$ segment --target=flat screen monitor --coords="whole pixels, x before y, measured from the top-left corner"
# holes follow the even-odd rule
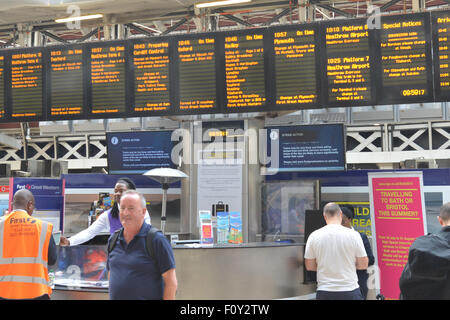
[[[326,59],[322,65],[326,69],[323,73],[324,76],[325,106],[373,105],[376,95],[374,92],[374,68],[373,64],[375,47],[374,43],[373,34],[368,28],[367,19],[352,19],[341,21],[328,21],[320,25],[323,35],[323,46],[321,51]]]
[[[450,97],[450,11],[444,11],[440,12],[431,12],[432,26],[433,50],[434,78],[435,100],[438,101],[449,101]]]
[[[252,30],[238,31],[227,33],[224,40],[226,104],[224,108],[226,112],[235,112],[260,111],[266,107],[266,100],[265,69],[264,42],[265,30],[260,29],[258,30]]]
[[[139,116],[148,116],[162,114],[169,114],[171,107],[171,96],[172,94],[170,86],[171,77],[170,72],[171,59],[170,48],[170,41],[166,38],[159,40],[139,40],[132,44],[132,66],[134,94],[134,100],[132,109],[133,113]]]
[[[5,118],[5,69],[5,57],[4,55],[0,55],[0,120]]]
[[[430,18],[428,13],[415,14],[395,16],[385,16],[381,17],[381,29],[379,30],[380,62],[380,93],[378,96],[377,104],[416,103],[424,102],[433,100],[432,56],[431,51]]]
[[[318,23],[312,23],[293,26],[282,26],[271,29],[268,33],[268,37],[271,45],[269,51],[270,68],[273,68],[274,76],[270,78],[270,90],[274,95],[274,100],[270,104],[270,109],[275,111],[291,107],[296,108],[302,108],[315,107],[319,105],[320,93],[320,77],[319,73],[320,65],[320,59],[317,42],[318,36]]]
[[[110,132],[106,133],[107,145],[107,152],[108,170],[109,174],[142,174],[149,170],[162,167],[175,168],[175,164],[171,160],[172,149],[174,144],[171,140],[172,131],[142,131],[140,132]]]
[[[215,34],[203,34],[194,36],[185,36],[176,38],[176,43],[177,69],[178,74],[177,78],[178,84],[178,113],[184,114],[201,113],[217,113],[219,108],[217,78],[218,60],[216,46],[217,48],[217,40]]]
[[[11,117],[14,121],[39,120],[43,119],[44,91],[43,71],[44,67],[43,53],[43,49],[26,49],[24,50],[15,50],[11,52],[10,61],[10,73],[11,81],[10,85],[11,113]]]
[[[91,117],[113,117],[126,116],[127,106],[127,95],[126,97],[127,88],[126,84],[127,62],[127,42],[109,42],[105,43],[100,43],[91,45],[88,51],[89,77],[90,86],[89,87],[90,93]]]
[[[282,172],[295,171],[299,172],[310,171],[332,171],[345,170],[345,151],[344,128],[343,124],[328,124],[324,125],[314,125],[284,126],[267,128],[267,154],[270,158],[270,162],[266,166],[267,172]]]
[[[85,100],[84,75],[84,70],[85,66],[83,58],[83,48],[81,44],[74,46],[63,46],[53,47],[47,51],[48,66],[47,71],[47,81],[50,92],[47,109],[47,114],[48,118],[53,120],[79,118],[84,116],[85,108],[86,104]]]

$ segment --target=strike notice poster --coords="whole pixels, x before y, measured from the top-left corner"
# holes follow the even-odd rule
[[[423,190],[423,181],[422,172],[391,172],[387,173],[368,173],[370,200],[370,209],[372,225],[372,234],[374,238],[374,251],[376,262],[379,268],[380,277],[379,292],[387,299],[399,299],[400,294],[399,283],[399,278],[408,259],[409,248],[416,238],[425,234],[426,230],[425,208]]]

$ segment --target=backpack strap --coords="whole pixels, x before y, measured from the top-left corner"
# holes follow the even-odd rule
[[[124,228],[119,228],[121,229],[116,230],[111,237],[111,238],[108,244],[108,255],[113,250],[115,246],[119,236],[121,233],[123,229]]]
[[[147,234],[146,239],[146,249],[149,256],[150,257],[155,260],[155,262],[159,271],[159,266],[158,261],[154,254],[153,247],[153,240],[158,232],[162,234],[162,231],[155,227],[151,226],[151,227]]]

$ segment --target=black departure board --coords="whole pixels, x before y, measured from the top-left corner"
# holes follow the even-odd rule
[[[369,37],[369,32],[366,19],[359,19],[347,21],[333,21],[322,24],[322,32],[324,32],[324,56],[325,60],[323,65],[326,70],[324,79],[324,86],[326,90],[325,106],[354,105],[369,105],[373,103],[372,83],[371,74],[371,51]]]
[[[225,68],[226,90],[226,112],[244,111],[250,108],[257,109],[263,107],[266,101],[264,50],[264,31],[251,31],[243,33],[229,33],[225,35],[225,41],[224,45],[225,51]]]
[[[4,55],[0,55],[0,119],[6,118],[5,117],[5,74],[5,59]]]
[[[179,111],[190,111],[201,110],[206,113],[213,112],[217,108],[216,67],[215,36],[194,37],[187,37],[177,40],[177,45],[179,76]]]
[[[431,50],[430,23],[428,14],[410,14],[412,15],[392,16],[386,16],[381,18],[380,42],[380,84],[380,93],[378,101],[379,104],[403,103],[411,103],[432,100],[433,96],[431,56]]]
[[[316,40],[317,32],[317,24],[309,24],[292,28],[283,27],[274,29],[270,34],[273,47],[275,75],[274,79],[275,95],[275,102],[276,106],[299,105],[306,107],[318,104],[320,85],[317,74],[318,65]]]
[[[135,114],[151,114],[157,112],[163,112],[169,110],[171,105],[170,100],[170,84],[169,67],[170,63],[169,52],[169,41],[163,41],[159,42],[141,42],[133,44],[133,62],[132,66],[134,71],[134,104],[132,109]]]
[[[126,110],[126,66],[125,51],[126,47],[125,43],[116,44],[91,46],[90,57],[91,105],[91,114],[96,115],[106,116],[124,113]]]
[[[11,54],[10,67],[11,85],[10,83],[12,104],[11,105],[11,117],[17,121],[21,121],[19,119],[31,118],[40,119],[43,114],[43,55],[41,50],[27,50],[22,52],[14,51]]]
[[[432,18],[432,26],[434,63],[435,91],[436,101],[448,101],[450,97],[450,11],[445,11],[443,12],[433,12],[431,16]]]
[[[49,74],[50,82],[49,117],[53,119],[77,117],[83,114],[85,109],[84,101],[83,72],[84,67],[83,62],[83,49],[81,45],[74,47],[61,47],[49,49]]]

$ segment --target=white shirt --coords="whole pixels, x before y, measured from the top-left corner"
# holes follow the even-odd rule
[[[69,238],[70,246],[78,245],[88,241],[93,238],[100,233],[104,232],[105,233],[110,233],[110,225],[108,215],[105,211],[100,215],[92,225]],[[147,224],[151,224],[151,219],[147,210],[144,219]]]
[[[356,257],[363,257],[367,256],[361,236],[356,231],[337,224],[329,224],[311,233],[307,241],[304,256],[307,259],[316,259],[317,267],[317,281],[318,285],[317,290],[326,291],[351,291],[359,288],[356,270]]]

